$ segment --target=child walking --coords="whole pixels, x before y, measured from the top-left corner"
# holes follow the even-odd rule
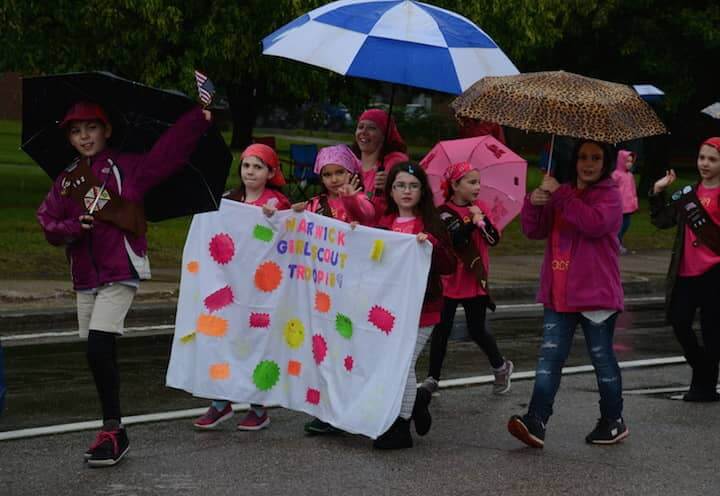
[[[123,334],[124,320],[141,280],[151,278],[147,255],[146,224],[142,208],[143,197],[147,191],[180,168],[187,162],[199,139],[210,126],[211,113],[196,107],[185,114],[155,143],[150,152],[142,155],[122,153],[107,147],[112,134],[112,126],[104,109],[93,102],[78,102],[69,109],[60,123],[70,144],[78,152],[79,158],[58,176],[38,210],[37,217],[49,243],[65,247],[70,264],[74,288],[76,292],[79,330],[80,337],[86,340],[86,353],[102,409],[103,426],[84,456],[90,467],[113,466],[129,451],[129,440],[122,422],[119,393],[120,386],[116,337]],[[98,198],[111,198],[101,204],[96,200],[87,205],[85,201],[92,193]]]
[[[552,176],[545,176],[541,186],[526,196],[521,213],[521,223],[524,234],[531,239],[548,239],[540,277],[538,301],[544,305],[543,339],[539,354],[532,397],[526,415],[512,415],[508,424],[508,431],[526,445],[543,448],[547,423],[553,411],[554,399],[560,385],[562,368],[569,354],[575,330],[578,324],[582,327],[588,352],[594,368],[600,396],[600,418],[595,428],[585,439],[588,444],[614,444],[626,438],[629,432],[623,420],[622,377],[613,349],[613,339],[616,317],[623,308],[623,291],[620,280],[617,234],[620,228],[622,208],[619,191],[611,176],[614,153],[609,145],[583,139],[576,145],[573,155],[570,183],[560,185]]]
[[[290,208],[290,204],[279,188],[286,184],[281,170],[278,154],[270,147],[263,144],[252,144],[245,149],[241,155],[241,163],[239,167],[240,185],[234,190],[226,194],[226,198],[251,205],[262,207],[265,212],[270,215],[276,211]],[[193,422],[193,426],[201,430],[212,429],[234,416],[231,401],[223,400],[213,400],[207,411]],[[237,430],[250,431],[256,431],[269,427],[270,419],[266,409],[262,405],[252,404],[244,418],[237,425]]]
[[[617,156],[616,167],[611,176],[618,186],[621,195],[622,203],[622,224],[618,236],[620,243],[620,255],[627,254],[627,250],[623,244],[623,238],[630,226],[632,214],[639,209],[638,203],[637,190],[632,170],[635,162],[635,154],[627,150],[620,150]]]
[[[684,355],[692,370],[692,377],[689,390],[682,399],[691,402],[712,402],[720,400],[717,388],[720,351],[720,137],[712,137],[703,142],[699,149],[697,164],[700,180],[694,187],[688,186],[673,194],[668,203],[664,192],[676,179],[675,171],[671,170],[655,183],[650,195],[651,222],[658,228],[678,227],[667,279],[666,296],[666,315],[683,350]],[[702,346],[698,340],[692,325],[698,308],[700,312],[700,332],[702,336]]]
[[[375,214],[375,207],[361,190],[362,178],[360,163],[348,146],[340,144],[323,148],[319,152],[314,165],[314,172],[321,177],[322,193],[312,198],[307,202],[303,202],[293,205],[293,209],[301,211],[304,209],[317,214],[328,216],[347,223],[356,222],[363,225],[368,225],[373,222]]]
[[[415,369],[416,362],[435,325],[439,322],[443,302],[441,276],[452,274],[456,268],[456,259],[450,248],[450,242],[444,226],[432,202],[432,193],[424,170],[415,164],[407,162],[395,166],[389,171],[385,196],[387,209],[379,220],[378,227],[415,235],[419,243],[429,241],[433,246],[432,259],[419,324],[414,353],[409,369],[399,417],[388,430],[374,441],[373,446],[378,449],[401,449],[413,447],[413,441],[410,431],[410,419],[414,420],[416,432],[420,435],[424,435],[429,431],[431,424],[431,416],[428,410],[428,398],[418,394]]]
[[[457,306],[463,304],[469,334],[488,357],[494,376],[493,393],[500,395],[510,391],[513,363],[503,357],[492,334],[488,330],[485,323],[487,309],[495,310],[495,306],[489,294],[488,284],[489,262],[488,247],[498,245],[500,235],[485,212],[486,207],[477,200],[481,185],[480,172],[467,162],[452,164],[445,172],[444,190],[446,202],[440,209],[440,216],[448,229],[454,250],[460,259],[454,274],[442,278],[444,300],[441,321],[433,331],[431,340],[429,372],[418,394],[427,395],[427,401],[437,389]]]
[[[358,223],[364,225],[370,225],[375,217],[375,207],[361,190],[362,181],[361,164],[349,147],[341,144],[322,148],[318,154],[314,167],[314,173],[320,176],[323,192],[307,202],[303,202],[293,205],[293,209],[297,211],[305,210],[349,223]],[[310,435],[333,434],[344,432],[330,424],[319,419],[315,418],[304,425],[305,432]]]

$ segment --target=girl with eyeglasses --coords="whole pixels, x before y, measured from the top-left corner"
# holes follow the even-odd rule
[[[440,276],[453,273],[456,267],[456,259],[450,248],[450,242],[445,228],[432,202],[432,193],[424,170],[413,163],[407,162],[393,166],[388,175],[385,193],[386,209],[378,222],[378,227],[416,236],[418,243],[431,242],[433,247],[432,260],[422,308],[414,353],[409,369],[399,417],[387,431],[375,440],[373,446],[379,449],[400,449],[413,447],[413,441],[410,431],[410,419],[414,421],[417,434],[424,435],[429,431],[431,422],[427,402],[417,395],[415,367],[417,360],[435,325],[439,322],[443,302]]]

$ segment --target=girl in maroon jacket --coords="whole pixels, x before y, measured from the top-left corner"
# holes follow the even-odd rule
[[[432,260],[421,313],[415,349],[409,369],[399,417],[390,428],[374,442],[374,447],[380,449],[399,449],[412,447],[413,443],[410,431],[410,418],[414,420],[417,433],[422,436],[430,430],[431,417],[427,407],[429,402],[429,395],[419,395],[416,381],[415,364],[435,325],[440,322],[440,315],[443,304],[442,287],[440,276],[452,274],[456,267],[456,259],[450,248],[447,232],[433,204],[432,193],[424,170],[415,164],[407,162],[395,166],[389,171],[385,196],[388,208],[378,222],[378,227],[415,235],[419,243],[430,242],[433,246]]]
[[[80,337],[87,340],[87,360],[95,382],[103,412],[103,427],[84,456],[90,466],[111,466],[119,462],[129,449],[128,437],[121,421],[116,336],[123,334],[124,320],[141,280],[150,278],[144,215],[141,206],[146,192],[181,168],[188,160],[198,141],[210,125],[211,113],[198,107],[189,111],[164,133],[146,154],[125,153],[106,147],[112,132],[112,126],[105,112],[99,105],[89,102],[78,102],[69,109],[60,124],[80,158],[57,177],[50,191],[38,210],[37,217],[49,243],[65,247],[77,296],[78,321]],[[111,201],[98,202],[109,196]],[[95,192],[95,201],[88,197]],[[96,183],[95,189],[86,189]]]

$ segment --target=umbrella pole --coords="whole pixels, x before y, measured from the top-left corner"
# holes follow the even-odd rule
[[[384,171],[385,147],[386,141],[390,131],[391,127],[391,122],[394,99],[396,86],[394,82],[391,85],[391,93],[389,106],[388,111],[388,118],[385,131],[384,130],[383,144],[381,149],[380,158],[380,163],[378,164],[377,171],[380,172]],[[383,189],[377,187],[373,193],[373,196],[382,196],[383,192]]]
[[[552,175],[552,161],[554,148],[555,134],[553,134],[551,138],[551,143],[548,160],[548,164],[547,175]]]

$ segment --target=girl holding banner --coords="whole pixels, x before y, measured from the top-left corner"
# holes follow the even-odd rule
[[[251,144],[241,155],[241,163],[239,169],[241,181],[239,187],[224,196],[228,199],[261,207],[266,214],[270,215],[277,210],[282,210],[290,208],[290,204],[286,197],[280,192],[279,188],[286,184],[281,170],[278,156],[272,148],[263,144]],[[212,429],[233,416],[233,409],[230,401],[222,400],[214,400],[206,412],[193,422],[194,427],[204,430]],[[238,430],[255,431],[265,428],[271,423],[266,409],[262,405],[252,404],[251,408],[243,419],[237,425]]]
[[[420,435],[424,435],[430,430],[431,418],[428,408],[428,398],[417,395],[415,367],[418,357],[431,334],[433,327],[440,322],[440,315],[443,303],[441,276],[452,274],[456,267],[456,259],[451,250],[447,232],[434,206],[432,198],[433,194],[427,180],[427,176],[422,168],[412,163],[406,162],[394,166],[389,172],[387,181],[388,187],[384,194],[387,208],[378,223],[378,227],[417,236],[418,243],[428,241],[433,245],[432,260],[421,313],[415,349],[409,369],[399,417],[387,431],[375,440],[373,446],[378,449],[401,449],[413,447],[413,442],[410,430],[410,419],[414,420],[416,432]]]
[[[692,377],[689,391],[682,399],[692,402],[712,402],[720,400],[717,388],[720,353],[720,308],[718,304],[720,300],[720,137],[712,137],[703,142],[698,153],[697,166],[701,180],[695,187],[688,186],[674,193],[667,203],[664,192],[676,179],[675,171],[671,170],[654,184],[650,197],[651,221],[658,228],[678,227],[667,279],[666,298],[666,313],[689,365],[692,369]],[[700,309],[701,347],[692,328],[695,312]]]

